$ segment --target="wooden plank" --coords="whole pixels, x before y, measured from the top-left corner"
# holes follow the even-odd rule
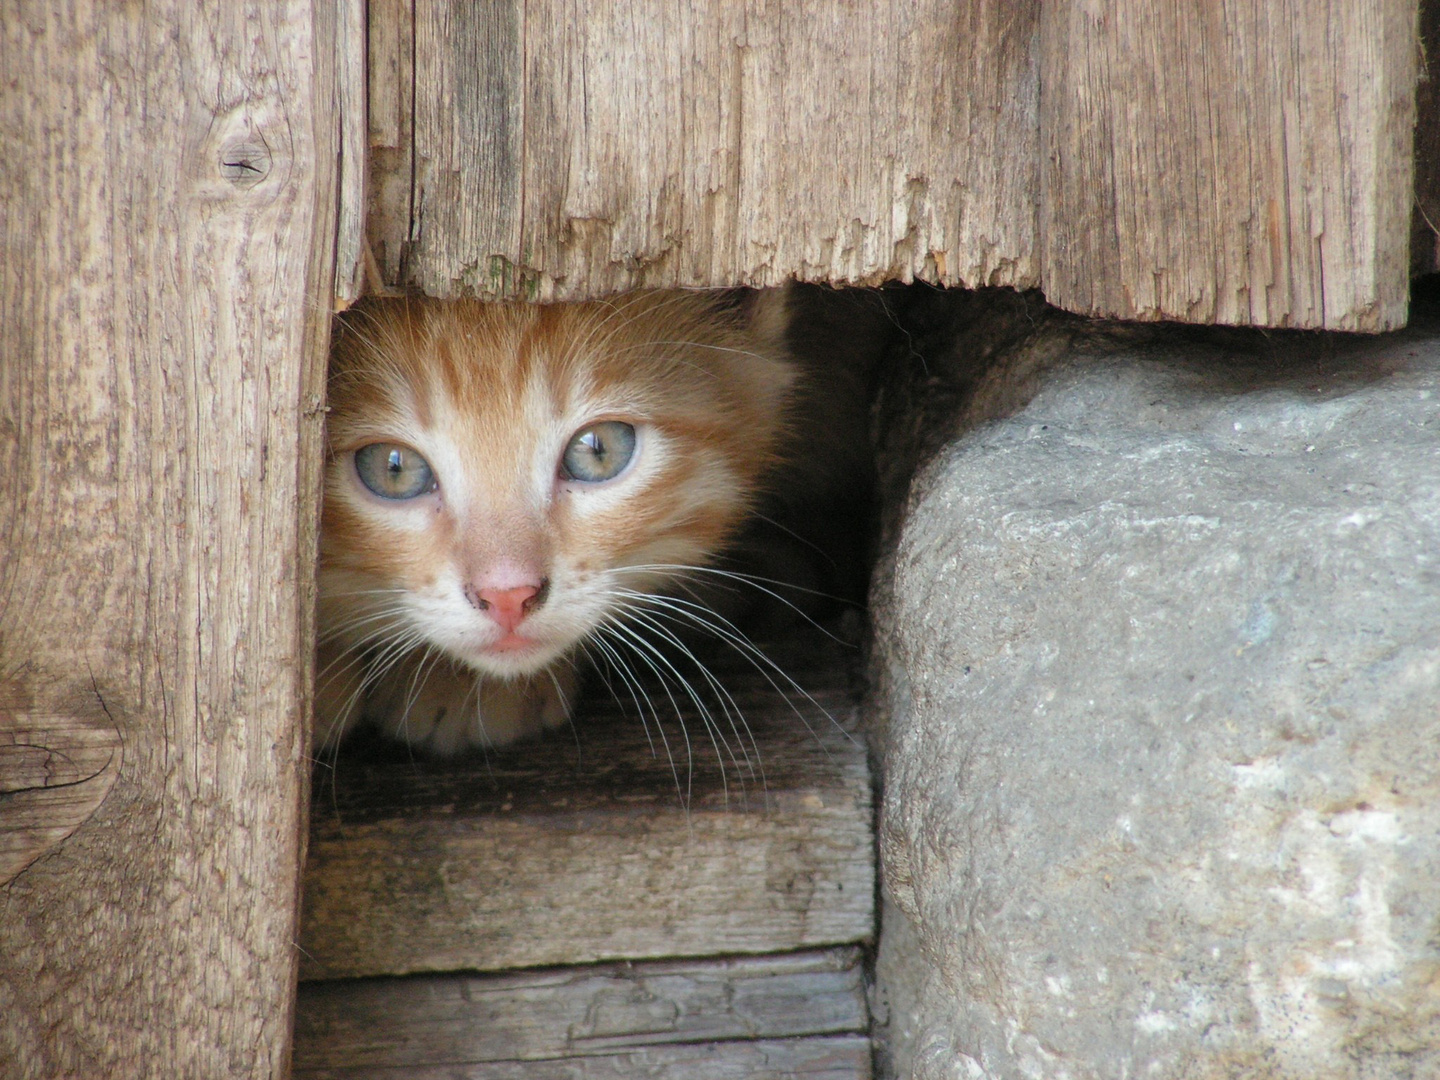
[[[863,1033],[869,1028],[860,950],[847,948],[774,957],[610,965],[483,976],[465,975],[356,980],[302,984],[297,1006],[295,1066],[298,1074],[351,1069],[406,1068],[610,1055],[659,1045]]]
[[[1107,3],[1057,3],[1044,6],[1041,79],[1043,285],[1048,300],[1071,311],[1122,318],[1376,331],[1403,326],[1407,310],[1416,44],[1416,0],[1353,4],[1347,0],[1240,0],[1198,5],[1149,0],[1117,0]]]
[[[368,0],[367,38],[369,155],[368,188],[369,208],[367,226],[370,259],[374,259],[369,289],[378,293],[383,283],[395,284],[403,279],[412,226],[413,154],[414,31],[413,0]]]
[[[366,275],[365,249],[368,206],[368,165],[369,147],[367,113],[368,64],[367,59],[366,0],[340,0],[335,7],[337,21],[336,40],[337,54],[338,114],[340,133],[339,201],[336,246],[335,290],[336,310],[343,310],[358,300],[364,290]]]
[[[418,268],[430,264],[424,252],[438,246],[454,257],[446,261],[450,287],[420,286],[429,295],[443,297],[471,291],[479,295],[515,295],[519,290],[508,254],[521,251],[521,217],[524,201],[520,180],[525,122],[524,109],[523,0],[501,0],[484,4],[419,4],[414,27],[414,170],[407,283],[429,282],[435,276]]]
[[[1178,7],[1151,0],[1046,4],[992,0],[842,5],[823,0],[591,5],[577,0],[512,0],[497,5],[432,4],[398,21],[415,43],[413,189],[396,182],[372,207],[371,237],[383,237],[385,281],[435,294],[580,299],[640,286],[768,285],[789,276],[844,284],[918,278],[942,284],[1043,286],[1050,301],[1075,312],[1113,317],[1358,330],[1391,329],[1405,320],[1411,199],[1430,212],[1429,129],[1420,128],[1421,173],[1415,186],[1416,0],[1360,5],[1335,0],[1253,1]],[[1435,235],[1416,214],[1417,252]]]
[[[578,0],[513,0],[495,4],[420,4],[415,25],[415,181],[411,256],[392,283],[416,285],[430,295],[520,296],[546,300],[596,296],[639,286],[768,285],[790,277],[840,283],[919,278],[942,284],[1032,285],[1038,281],[1038,0],[840,5],[829,0],[591,4]],[[372,236],[400,234],[401,199],[377,201]]]
[[[868,1038],[857,1034],[818,1038],[742,1041],[655,1047],[616,1054],[540,1061],[482,1063],[470,1065],[411,1068],[364,1068],[309,1071],[299,1074],[310,1080],[756,1080],[870,1080],[872,1051]]]
[[[12,3],[0,18],[0,416],[0,662],[14,705],[1,720],[14,739],[18,717],[41,718],[46,746],[70,732],[79,742],[108,727],[124,747],[108,797],[69,837],[0,890],[0,1074],[12,1077],[282,1076],[288,1064],[303,813],[323,384],[334,254],[336,137],[331,6],[295,1],[253,5]]]
[[[713,744],[693,707],[678,714],[663,692],[654,693],[656,714],[641,720],[627,695],[622,706],[606,699],[597,680],[571,732],[459,762],[410,761],[403,750],[383,760],[349,744],[317,783],[301,933],[304,979],[432,971],[487,970],[598,961],[780,951],[868,940],[873,932],[872,796],[864,747],[847,733],[857,722],[842,655],[803,636],[774,656],[834,719],[792,695],[798,713],[737,657],[708,662],[745,717],[733,725],[717,713],[718,739]]]

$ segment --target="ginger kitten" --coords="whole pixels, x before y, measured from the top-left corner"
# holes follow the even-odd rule
[[[341,320],[332,354],[327,468],[321,539],[316,748],[332,745],[364,717],[388,733],[437,754],[504,744],[566,721],[584,644],[596,630],[716,557],[749,511],[779,451],[796,370],[784,347],[784,297],[684,292],[640,292],[605,302],[547,305],[411,299],[365,301]]]

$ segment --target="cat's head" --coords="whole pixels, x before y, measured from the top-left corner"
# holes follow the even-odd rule
[[[321,634],[345,648],[401,649],[429,645],[480,673],[503,677],[533,674],[557,660],[604,622],[621,617],[633,598],[712,558],[741,521],[777,451],[793,370],[781,346],[780,318],[711,294],[650,291],[603,302],[558,305],[490,304],[413,299],[368,301],[346,316],[337,331],[330,376],[329,450],[321,540]]]

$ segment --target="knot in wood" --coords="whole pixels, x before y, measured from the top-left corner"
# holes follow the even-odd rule
[[[218,161],[221,175],[234,186],[241,188],[253,187],[267,177],[271,169],[271,156],[268,146],[258,133],[251,132],[241,137],[227,141],[220,149]]]
[[[96,686],[79,686],[23,670],[19,675],[0,680],[0,887],[71,835],[99,808],[114,784],[123,759],[123,739]]]

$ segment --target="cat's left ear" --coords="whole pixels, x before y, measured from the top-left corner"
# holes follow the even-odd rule
[[[711,290],[704,294],[713,311],[741,324],[763,354],[787,364],[791,357],[790,329],[794,320],[794,303],[798,286],[792,279],[778,286],[760,289],[744,287]]]
[[[758,342],[778,355],[789,355],[788,333],[792,320],[792,302],[795,288],[793,280],[779,286],[748,291],[746,315],[752,332]]]
[[[791,347],[792,301],[794,297],[793,282],[778,287],[746,291],[736,313],[743,323],[750,347],[742,354],[737,354],[732,358],[733,370],[746,381],[752,399],[778,404],[788,401],[794,390],[799,369],[794,360]]]
[[[713,310],[740,317],[748,323],[753,323],[757,320],[773,320],[775,327],[783,325],[789,305],[789,299],[797,286],[794,280],[787,280],[780,285],[766,288],[756,288],[743,286],[703,290],[702,295],[707,299]]]

